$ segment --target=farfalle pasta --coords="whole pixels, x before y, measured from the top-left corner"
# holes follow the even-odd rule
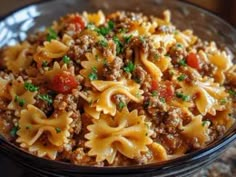
[[[204,41],[195,34],[193,29],[180,30],[171,23],[171,12],[167,10],[163,12],[163,17],[147,16],[141,13],[119,11],[107,14],[101,11],[91,13],[87,12],[69,14],[61,18],[43,31],[28,37],[25,41],[15,45],[3,48],[3,59],[1,63],[0,82],[0,133],[10,141],[25,151],[42,158],[72,163],[77,165],[104,166],[117,166],[138,165],[170,160],[206,147],[217,139],[221,138],[235,123],[234,114],[236,95],[236,66],[230,52],[221,48],[213,41]]]

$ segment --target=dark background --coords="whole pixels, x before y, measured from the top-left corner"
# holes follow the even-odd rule
[[[236,176],[236,142],[231,148],[226,151],[222,157],[208,167],[204,169],[197,173],[194,177],[200,177],[204,176],[209,177],[231,177]],[[236,0],[184,0],[191,3],[204,8],[220,16],[236,27]],[[27,171],[22,169],[9,159],[4,156],[0,153],[0,177],[33,177],[32,174],[27,173]],[[0,17],[18,8],[31,3],[35,2],[44,1],[42,0],[0,0]]]

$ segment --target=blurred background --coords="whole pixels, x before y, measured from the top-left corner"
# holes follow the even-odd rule
[[[220,16],[236,27],[236,0],[183,0],[181,1],[186,1],[190,3],[194,4],[198,6],[206,9]],[[0,10],[0,16],[1,16],[15,9],[20,7],[34,2],[44,1],[46,0],[0,0],[1,1]]]

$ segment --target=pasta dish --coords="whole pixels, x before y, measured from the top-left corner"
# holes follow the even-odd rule
[[[152,163],[172,159],[203,148],[223,136],[234,123],[233,112],[234,103],[236,96],[236,65],[232,63],[233,57],[229,51],[221,48],[213,41],[209,42],[201,39],[189,29],[182,31],[176,28],[171,22],[171,11],[165,10],[162,17],[148,16],[138,13],[119,11],[106,15],[101,11],[95,13],[69,14],[54,22],[49,28],[31,35],[24,41],[13,46],[4,47],[0,52],[1,59],[0,82],[0,134],[22,149],[36,156],[81,165],[108,166],[122,166]]]

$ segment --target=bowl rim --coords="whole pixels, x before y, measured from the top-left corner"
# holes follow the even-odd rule
[[[224,150],[226,146],[230,145],[232,143],[236,140],[236,120],[233,125],[224,135],[224,136],[219,138],[202,149],[189,153],[180,156],[166,161],[152,163],[140,165],[120,166],[103,166],[103,167],[87,165],[78,165],[61,161],[53,160],[39,157],[28,152],[20,148],[14,144],[8,141],[0,134],[0,152],[7,152],[6,148],[12,149],[17,154],[20,156],[23,156],[29,159],[37,159],[48,163],[48,165],[56,165],[66,167],[69,169],[83,169],[87,171],[93,172],[93,170],[104,172],[104,170],[108,170],[108,171],[112,170],[111,173],[115,169],[121,172],[121,173],[125,170],[155,169],[160,168],[166,167],[170,167],[186,162],[191,163],[196,161],[200,159],[203,159],[216,152],[222,148]],[[216,14],[205,9],[204,9],[198,5],[189,2],[185,2],[178,0],[177,3],[194,8],[206,14],[215,18],[225,25],[229,28],[236,33],[236,28],[232,25]],[[30,3],[15,9],[11,11],[0,17],[0,23],[7,19],[9,17],[22,10],[24,10],[32,6],[50,3],[56,0],[38,1],[39,2]],[[6,149],[2,151],[1,146],[3,145]],[[7,156],[11,156],[9,154],[5,153]]]

